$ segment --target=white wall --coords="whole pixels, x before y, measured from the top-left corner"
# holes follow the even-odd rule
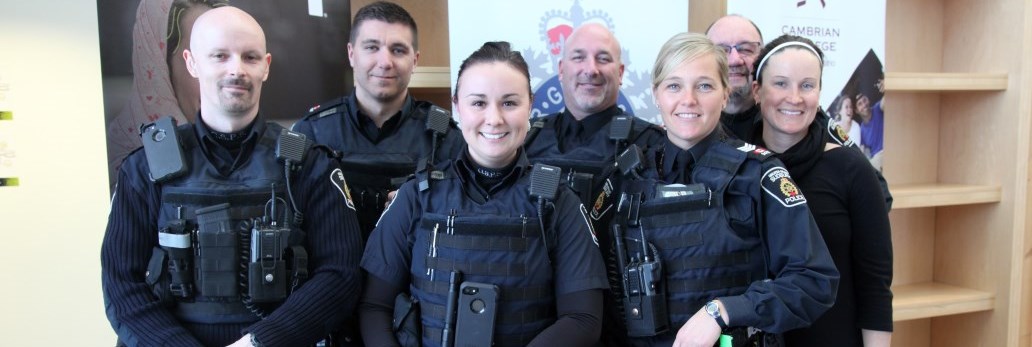
[[[15,165],[22,184],[18,187],[0,187],[0,346],[74,345],[81,346],[109,346],[114,344],[115,335],[105,317],[101,290],[99,251],[109,208],[106,167],[101,78],[97,29],[96,1],[90,0],[66,1],[23,1],[1,0],[0,5],[0,86],[7,84],[5,103],[14,111],[13,124],[19,133],[11,140],[17,155]]]

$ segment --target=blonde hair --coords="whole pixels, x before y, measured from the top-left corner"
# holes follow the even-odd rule
[[[729,70],[726,52],[716,45],[703,34],[683,32],[673,36],[662,46],[654,65],[652,75],[652,88],[654,89],[673,71],[682,64],[707,56],[713,57],[717,63],[722,87],[726,89],[729,84]]]

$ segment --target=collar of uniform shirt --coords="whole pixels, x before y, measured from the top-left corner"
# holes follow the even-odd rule
[[[362,113],[357,103],[357,99],[353,91],[351,96],[348,100],[349,117],[351,117],[354,123],[358,125],[358,129],[369,139],[374,143],[376,143],[394,134],[397,130],[403,119],[413,110],[414,104],[414,100],[411,95],[407,95],[404,103],[401,109],[389,119],[383,123],[382,127],[377,127],[374,121]]]
[[[597,113],[590,115],[579,121],[575,119],[569,110],[564,110],[562,114],[558,117],[558,128],[557,134],[559,134],[562,145],[575,145],[589,141],[596,133],[611,121],[614,117],[624,112],[618,106],[614,105]]]
[[[203,121],[202,116],[199,112],[194,125],[194,130],[203,153],[221,174],[227,174],[241,165],[244,161],[245,153],[250,153],[257,142],[257,140],[265,130],[266,124],[260,112],[249,126],[250,129],[238,148],[234,149],[227,148],[216,139],[215,131],[211,130]]]
[[[668,137],[665,143],[663,151],[662,166],[665,178],[674,177],[681,171],[690,168],[683,167],[684,163],[675,163],[678,154],[684,151],[687,151],[694,161],[696,165],[702,157],[715,141],[720,137],[721,129],[716,129],[696,144],[687,150],[684,150],[670,142]],[[685,174],[685,177],[690,177],[690,172]],[[672,183],[690,183],[688,182],[669,182]],[[674,167],[675,164],[681,167]]]
[[[523,175],[523,171],[529,167],[530,163],[522,149],[518,152],[515,163],[510,170],[499,182],[490,187],[485,188],[477,184],[475,166],[468,154],[468,149],[464,149],[461,156],[455,160],[455,173],[462,183],[466,194],[476,202],[481,203],[486,202],[490,195],[502,189],[511,185]]]

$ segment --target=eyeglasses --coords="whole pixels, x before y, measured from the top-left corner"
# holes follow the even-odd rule
[[[721,44],[717,44],[717,46],[723,49],[727,54],[731,53],[732,48],[738,51],[739,55],[751,56],[757,54],[761,44],[760,42],[742,42],[732,46]]]

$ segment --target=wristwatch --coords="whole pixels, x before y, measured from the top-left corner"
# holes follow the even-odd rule
[[[727,329],[728,327],[720,313],[719,304],[716,300],[711,300],[705,304],[704,309],[707,314],[714,318],[722,330]]]

